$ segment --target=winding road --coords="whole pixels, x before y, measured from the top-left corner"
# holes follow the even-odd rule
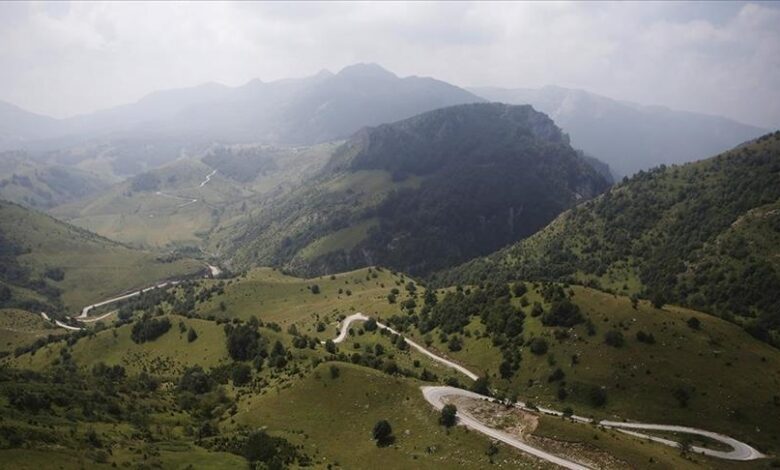
[[[626,434],[656,442],[673,447],[681,447],[679,442],[643,433],[636,430],[673,432],[697,435],[717,441],[730,447],[729,451],[716,450],[692,445],[691,450],[697,453],[726,460],[743,461],[756,460],[767,456],[745,443],[725,435],[691,427],[672,425],[625,422],[603,420],[595,423],[600,426],[617,430]],[[568,469],[578,470],[587,468],[575,462],[562,458],[530,445],[511,435],[490,427],[468,414],[458,410],[459,423],[520,450]],[[489,401],[494,399],[470,391],[448,386],[422,386],[422,393],[426,400],[439,411],[446,404],[445,397],[458,396]],[[464,374],[472,380],[476,380],[478,376],[461,365],[433,353],[411,340],[404,338],[407,344],[435,361]],[[369,320],[367,316],[361,313],[355,313],[342,321],[339,333],[333,341],[337,343],[343,342],[348,336],[350,326],[353,322]],[[525,403],[518,402],[514,406],[529,411],[535,411],[554,416],[563,416],[562,412],[540,407],[532,409],[527,408]],[[583,423],[593,423],[590,418],[572,415],[570,419]],[[377,327],[398,334],[396,330],[377,321]]]

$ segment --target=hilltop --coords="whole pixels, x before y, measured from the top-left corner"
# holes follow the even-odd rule
[[[230,233],[215,232],[236,266],[281,265],[302,273],[319,274],[379,263],[417,275],[440,269],[495,250],[533,233],[576,202],[591,198],[607,188],[608,183],[568,142],[567,138],[548,117],[528,107],[497,104],[471,104],[439,109],[402,121],[362,130],[336,150],[320,174],[285,196],[268,202]]]

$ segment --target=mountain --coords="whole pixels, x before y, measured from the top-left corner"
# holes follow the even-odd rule
[[[26,111],[12,104],[6,102],[0,101],[0,150],[13,149],[25,146],[30,141],[43,138],[55,132],[59,124],[58,120],[50,117],[44,116]]]
[[[657,106],[646,106],[615,100],[581,90],[549,86],[538,89],[469,88],[469,90],[486,99],[513,104],[529,104],[548,115],[571,137],[572,145],[607,163],[617,176],[631,175],[640,170],[663,164],[684,163],[707,157],[731,148],[740,143],[764,134],[766,130],[721,117],[674,110]]]
[[[171,255],[159,255],[133,249],[57,220],[49,216],[0,199],[0,308],[20,308],[38,313],[42,310],[56,314],[66,309],[73,314],[84,305],[133,288],[144,287],[164,278],[193,274],[203,271],[201,263]]]
[[[663,166],[648,172],[642,171],[606,193],[563,214],[534,236],[486,258],[473,261],[437,277],[442,286],[458,282],[478,282],[485,279],[559,279],[579,282],[616,292],[650,298],[655,304],[676,303],[721,316],[741,325],[758,338],[780,346],[780,170],[780,132],[775,132],[710,159],[679,166]]]
[[[214,233],[223,244],[214,249],[226,249],[238,266],[273,264],[308,273],[323,273],[365,265],[380,264],[415,274],[427,273],[488,253],[533,233],[564,210],[607,189],[608,182],[569,145],[567,136],[545,115],[529,107],[482,103],[454,106],[424,113],[415,117],[362,130],[336,151],[319,176],[279,199],[271,200],[247,217],[232,233]]]
[[[468,91],[435,79],[419,77],[399,77],[375,64],[357,64],[345,68],[336,74],[325,71],[309,77],[264,82],[253,80],[239,87],[229,87],[212,83],[190,88],[155,92],[132,104],[62,120],[25,118],[24,125],[5,127],[4,108],[0,107],[0,128],[6,136],[0,142],[3,147],[19,147],[42,151],[82,146],[86,142],[155,142],[158,147],[165,141],[190,144],[215,141],[234,142],[259,142],[269,144],[314,144],[348,137],[363,126],[395,121],[434,109],[456,104],[484,101]],[[9,107],[9,121],[13,110],[17,115],[21,110]],[[169,160],[178,157],[178,152],[169,152]]]
[[[72,167],[61,165],[51,165],[43,164],[35,160],[27,152],[9,151],[0,153],[0,198],[21,204],[33,208],[46,209],[100,192],[109,186],[99,177],[89,172]]]

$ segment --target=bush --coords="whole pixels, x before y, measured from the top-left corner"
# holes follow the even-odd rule
[[[372,436],[375,441],[378,447],[384,447],[390,445],[394,440],[392,433],[392,428],[390,424],[387,420],[380,420],[374,425],[372,432]]]
[[[472,384],[471,389],[472,391],[481,395],[490,396],[489,381],[488,376],[481,376]]]
[[[194,342],[198,337],[197,332],[193,329],[195,328],[190,327],[188,332],[187,339],[189,343]]]
[[[315,284],[310,287],[310,289],[312,294],[319,294],[320,292],[320,287],[316,284]]]
[[[636,337],[638,341],[646,344],[653,344],[655,343],[655,339],[652,333],[648,334],[643,331],[639,331],[636,333]]]
[[[543,338],[539,337],[534,337],[530,342],[529,347],[532,353],[536,355],[544,355],[548,350],[548,345],[547,341]]]
[[[687,320],[687,324],[691,329],[698,330],[701,328],[701,323],[699,319],[695,317],[692,317]]]
[[[325,343],[325,349],[328,353],[332,354],[336,354],[337,349],[334,341],[330,339],[327,339]]]
[[[450,339],[448,343],[448,347],[449,351],[454,352],[460,351],[462,348],[462,341],[460,337],[456,335],[453,335]]]
[[[605,335],[605,344],[618,348],[622,347],[624,345],[625,341],[623,333],[617,330],[609,330]]]
[[[565,376],[565,374],[562,370],[561,368],[557,368],[548,378],[548,382],[554,382],[562,380]]]
[[[589,399],[592,406],[597,407],[602,407],[606,405],[607,399],[607,393],[605,389],[601,387],[593,387],[589,394]]]

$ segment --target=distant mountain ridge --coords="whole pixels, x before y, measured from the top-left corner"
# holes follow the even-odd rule
[[[721,117],[674,110],[658,106],[648,106],[616,100],[581,90],[549,86],[536,89],[524,88],[510,89],[487,87],[474,87],[468,89],[487,100],[516,104],[529,104],[548,115],[571,137],[572,145],[608,164],[618,176],[624,176],[662,164],[684,163],[707,157],[764,134],[767,130]]]
[[[484,100],[465,90],[432,78],[412,77],[401,78],[375,64],[356,64],[345,68],[336,74],[325,71],[309,77],[263,82],[255,79],[241,86],[230,87],[213,83],[188,88],[154,92],[137,102],[85,115],[59,120],[38,116],[9,105],[0,107],[0,149],[31,145],[36,140],[39,148],[53,148],[98,138],[126,139],[135,137],[182,138],[204,141],[214,140],[284,144],[313,144],[347,137],[362,127],[395,121],[440,107]]]

